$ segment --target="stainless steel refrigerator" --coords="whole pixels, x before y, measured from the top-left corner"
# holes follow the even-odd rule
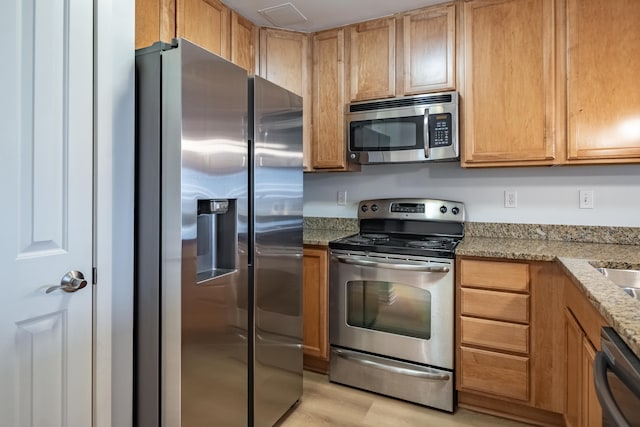
[[[159,43],[136,52],[136,234],[134,378],[134,426],[271,426],[301,398],[302,390],[302,103],[301,98],[259,77],[249,78],[243,69],[181,38],[170,45]]]

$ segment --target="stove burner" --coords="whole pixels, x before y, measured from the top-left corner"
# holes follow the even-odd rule
[[[380,234],[369,233],[365,234],[361,234],[362,237],[371,239],[375,241],[382,240],[380,241],[385,241],[389,239],[389,236],[386,234]]]
[[[445,248],[447,242],[442,240],[426,239],[428,240],[412,241],[406,242],[406,246],[416,248],[426,249],[441,248]]]
[[[385,234],[361,234],[348,238],[348,241],[354,243],[366,244],[367,243],[383,243],[389,241],[389,236]]]

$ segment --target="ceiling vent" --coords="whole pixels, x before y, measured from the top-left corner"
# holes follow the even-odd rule
[[[284,27],[305,22],[307,19],[291,2],[279,5],[259,10],[258,13],[259,13],[276,27]]]

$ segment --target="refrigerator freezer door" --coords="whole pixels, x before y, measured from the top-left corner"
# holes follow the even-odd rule
[[[246,71],[181,38],[176,46],[158,45],[138,52],[136,57],[137,93],[136,307],[135,424],[141,426],[246,426],[248,422],[249,283],[248,278],[248,92]]]
[[[163,353],[168,358],[163,365],[163,374],[175,373],[175,357],[180,349],[181,427],[204,425],[247,426],[248,394],[248,259],[248,155],[247,132],[248,104],[246,72],[233,64],[181,39],[180,44],[180,68],[172,68],[173,63],[166,61],[167,85],[181,85],[175,97],[165,97],[164,111],[174,117],[182,116],[180,121],[165,121],[166,125],[181,126],[176,129],[166,129],[167,151],[174,150],[164,161],[169,174],[162,173],[167,188],[180,181],[180,195],[171,194],[165,209],[173,223],[167,225],[167,264],[174,263],[171,254],[178,252],[177,242],[181,245],[180,279],[175,275],[165,288],[164,318],[182,327],[172,336],[167,333]],[[217,200],[216,213],[201,212],[209,221],[209,226],[198,228],[198,205]],[[207,233],[210,240],[197,254],[198,233]],[[180,243],[173,234],[179,220],[181,225]],[[162,398],[165,406],[174,405],[168,394]],[[210,261],[198,264],[198,255]],[[175,317],[178,302],[180,318]],[[175,283],[182,283],[178,292]]]
[[[253,255],[255,340],[254,353],[254,393],[253,418],[255,427],[271,426],[298,401],[302,393],[302,211],[303,204],[302,159],[302,98],[258,77],[254,77],[250,86],[250,98],[253,102],[253,176],[254,251]]]

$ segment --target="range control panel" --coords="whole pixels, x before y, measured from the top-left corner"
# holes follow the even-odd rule
[[[463,222],[465,218],[464,204],[461,202],[432,199],[378,199],[361,201],[359,205],[358,219],[405,219],[418,220]]]

